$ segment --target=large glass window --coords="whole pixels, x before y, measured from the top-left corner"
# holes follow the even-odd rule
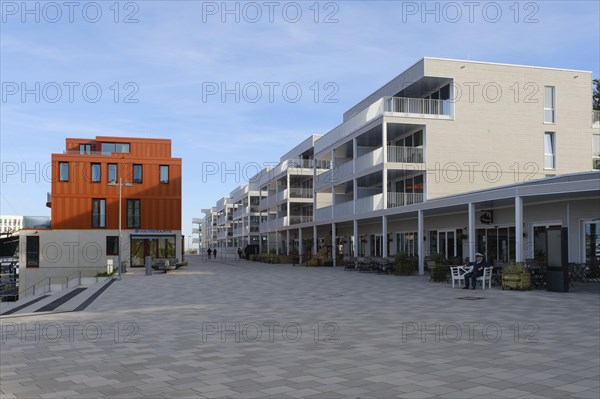
[[[544,139],[544,169],[556,169],[556,153],[555,136],[554,132],[545,132]]]
[[[119,254],[119,237],[117,236],[107,236],[106,239],[106,255],[109,256],[115,256]]]
[[[545,86],[544,91],[544,122],[549,123],[555,123],[556,120],[555,115],[555,87],[551,86]]]
[[[133,167],[133,183],[142,183],[143,177],[143,169],[141,164],[134,164]]]
[[[127,199],[127,228],[140,228],[141,223],[140,222],[140,199]]]
[[[111,183],[117,182],[118,170],[118,165],[116,164],[108,164],[108,182]]]
[[[584,226],[585,238],[585,260],[587,264],[593,263],[597,264],[600,260],[600,222],[586,222]]]
[[[417,256],[418,252],[418,246],[417,248],[418,243],[416,239],[417,235],[417,232],[406,232],[402,233],[398,233],[396,236],[396,248],[397,252],[404,252],[407,256],[412,257]]]
[[[39,236],[26,236],[26,267],[39,267],[39,253],[40,247],[39,240]]]
[[[106,228],[106,199],[92,199],[92,227],[97,228]]]
[[[69,181],[69,163],[67,162],[59,162],[59,179],[61,182],[65,182]]]
[[[101,180],[101,164],[99,163],[92,163],[91,166],[91,181],[94,182],[100,182]]]
[[[167,165],[161,165],[160,168],[160,183],[165,184],[169,183],[169,166]]]
[[[117,153],[129,153],[130,151],[130,145],[127,143],[102,143],[101,146],[101,150],[103,154],[108,155],[116,152]]]

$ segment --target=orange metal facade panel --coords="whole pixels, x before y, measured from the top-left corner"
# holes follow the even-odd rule
[[[127,199],[140,199],[141,229],[158,229],[181,230],[181,184],[182,162],[180,158],[171,158],[171,140],[153,139],[98,137],[94,140],[86,139],[66,139],[67,154],[52,154],[52,194],[51,215],[52,229],[92,229],[92,198],[106,199],[106,229],[118,229],[118,205],[119,187],[108,186],[108,164],[117,164],[118,177],[134,185],[130,187],[123,187],[122,227],[127,228],[126,219]],[[121,143],[130,143],[130,153],[114,153],[110,155],[72,153],[79,151],[79,144],[95,144],[98,152],[100,142]],[[59,162],[69,162],[69,181],[64,182],[59,181]],[[142,164],[142,183],[133,183],[133,164]],[[91,163],[99,163],[101,171],[100,182],[92,182]],[[169,184],[160,183],[160,165],[169,165]]]

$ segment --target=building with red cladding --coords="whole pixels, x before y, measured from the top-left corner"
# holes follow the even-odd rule
[[[88,274],[106,270],[107,262],[115,265],[120,251],[122,260],[129,266],[144,266],[144,257],[163,258],[182,258],[183,251],[181,229],[182,160],[171,156],[171,140],[167,139],[99,136],[93,139],[79,138],[67,138],[64,152],[52,154],[52,171],[51,188],[46,205],[51,208],[51,229],[25,230],[21,232],[20,253],[21,285],[51,277],[64,277],[80,271]],[[119,239],[119,211],[121,203],[121,239]]]

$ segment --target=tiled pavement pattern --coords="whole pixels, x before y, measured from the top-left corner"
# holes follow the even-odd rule
[[[144,275],[140,269],[111,285],[86,311],[3,318],[0,360],[0,398],[141,398],[395,398],[600,398],[600,294],[597,290],[563,293],[452,289],[449,284],[429,283],[425,277],[401,277],[345,272],[340,268],[306,268],[245,262],[216,263],[189,257],[190,266],[168,274]],[[463,296],[485,297],[481,300],[459,300]]]

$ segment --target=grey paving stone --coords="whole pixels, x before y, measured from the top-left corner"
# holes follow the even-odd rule
[[[474,295],[487,298],[481,301],[461,301],[462,292],[446,284],[429,283],[427,278],[368,275],[329,268],[310,268],[260,264],[243,261],[229,264],[202,262],[190,256],[190,267],[165,275],[143,276],[143,270],[135,270],[113,285],[84,312],[59,313],[0,320],[3,328],[24,324],[30,332],[26,339],[2,336],[0,363],[0,394],[2,398],[33,397],[130,398],[134,397],[195,398],[415,398],[437,397],[450,398],[599,398],[600,372],[598,332],[600,295],[592,290],[559,294],[542,291],[518,292],[495,290],[476,291]],[[71,322],[99,327],[103,334],[95,339],[78,331],[73,340],[53,342],[31,328]],[[326,322],[336,326],[334,342],[324,342]],[[453,342],[448,335],[449,326],[462,328],[461,339]],[[483,333],[484,326],[502,330],[495,341]],[[263,333],[257,341],[249,335],[259,325]],[[537,326],[532,337],[526,326]],[[303,334],[292,334],[298,326]]]

